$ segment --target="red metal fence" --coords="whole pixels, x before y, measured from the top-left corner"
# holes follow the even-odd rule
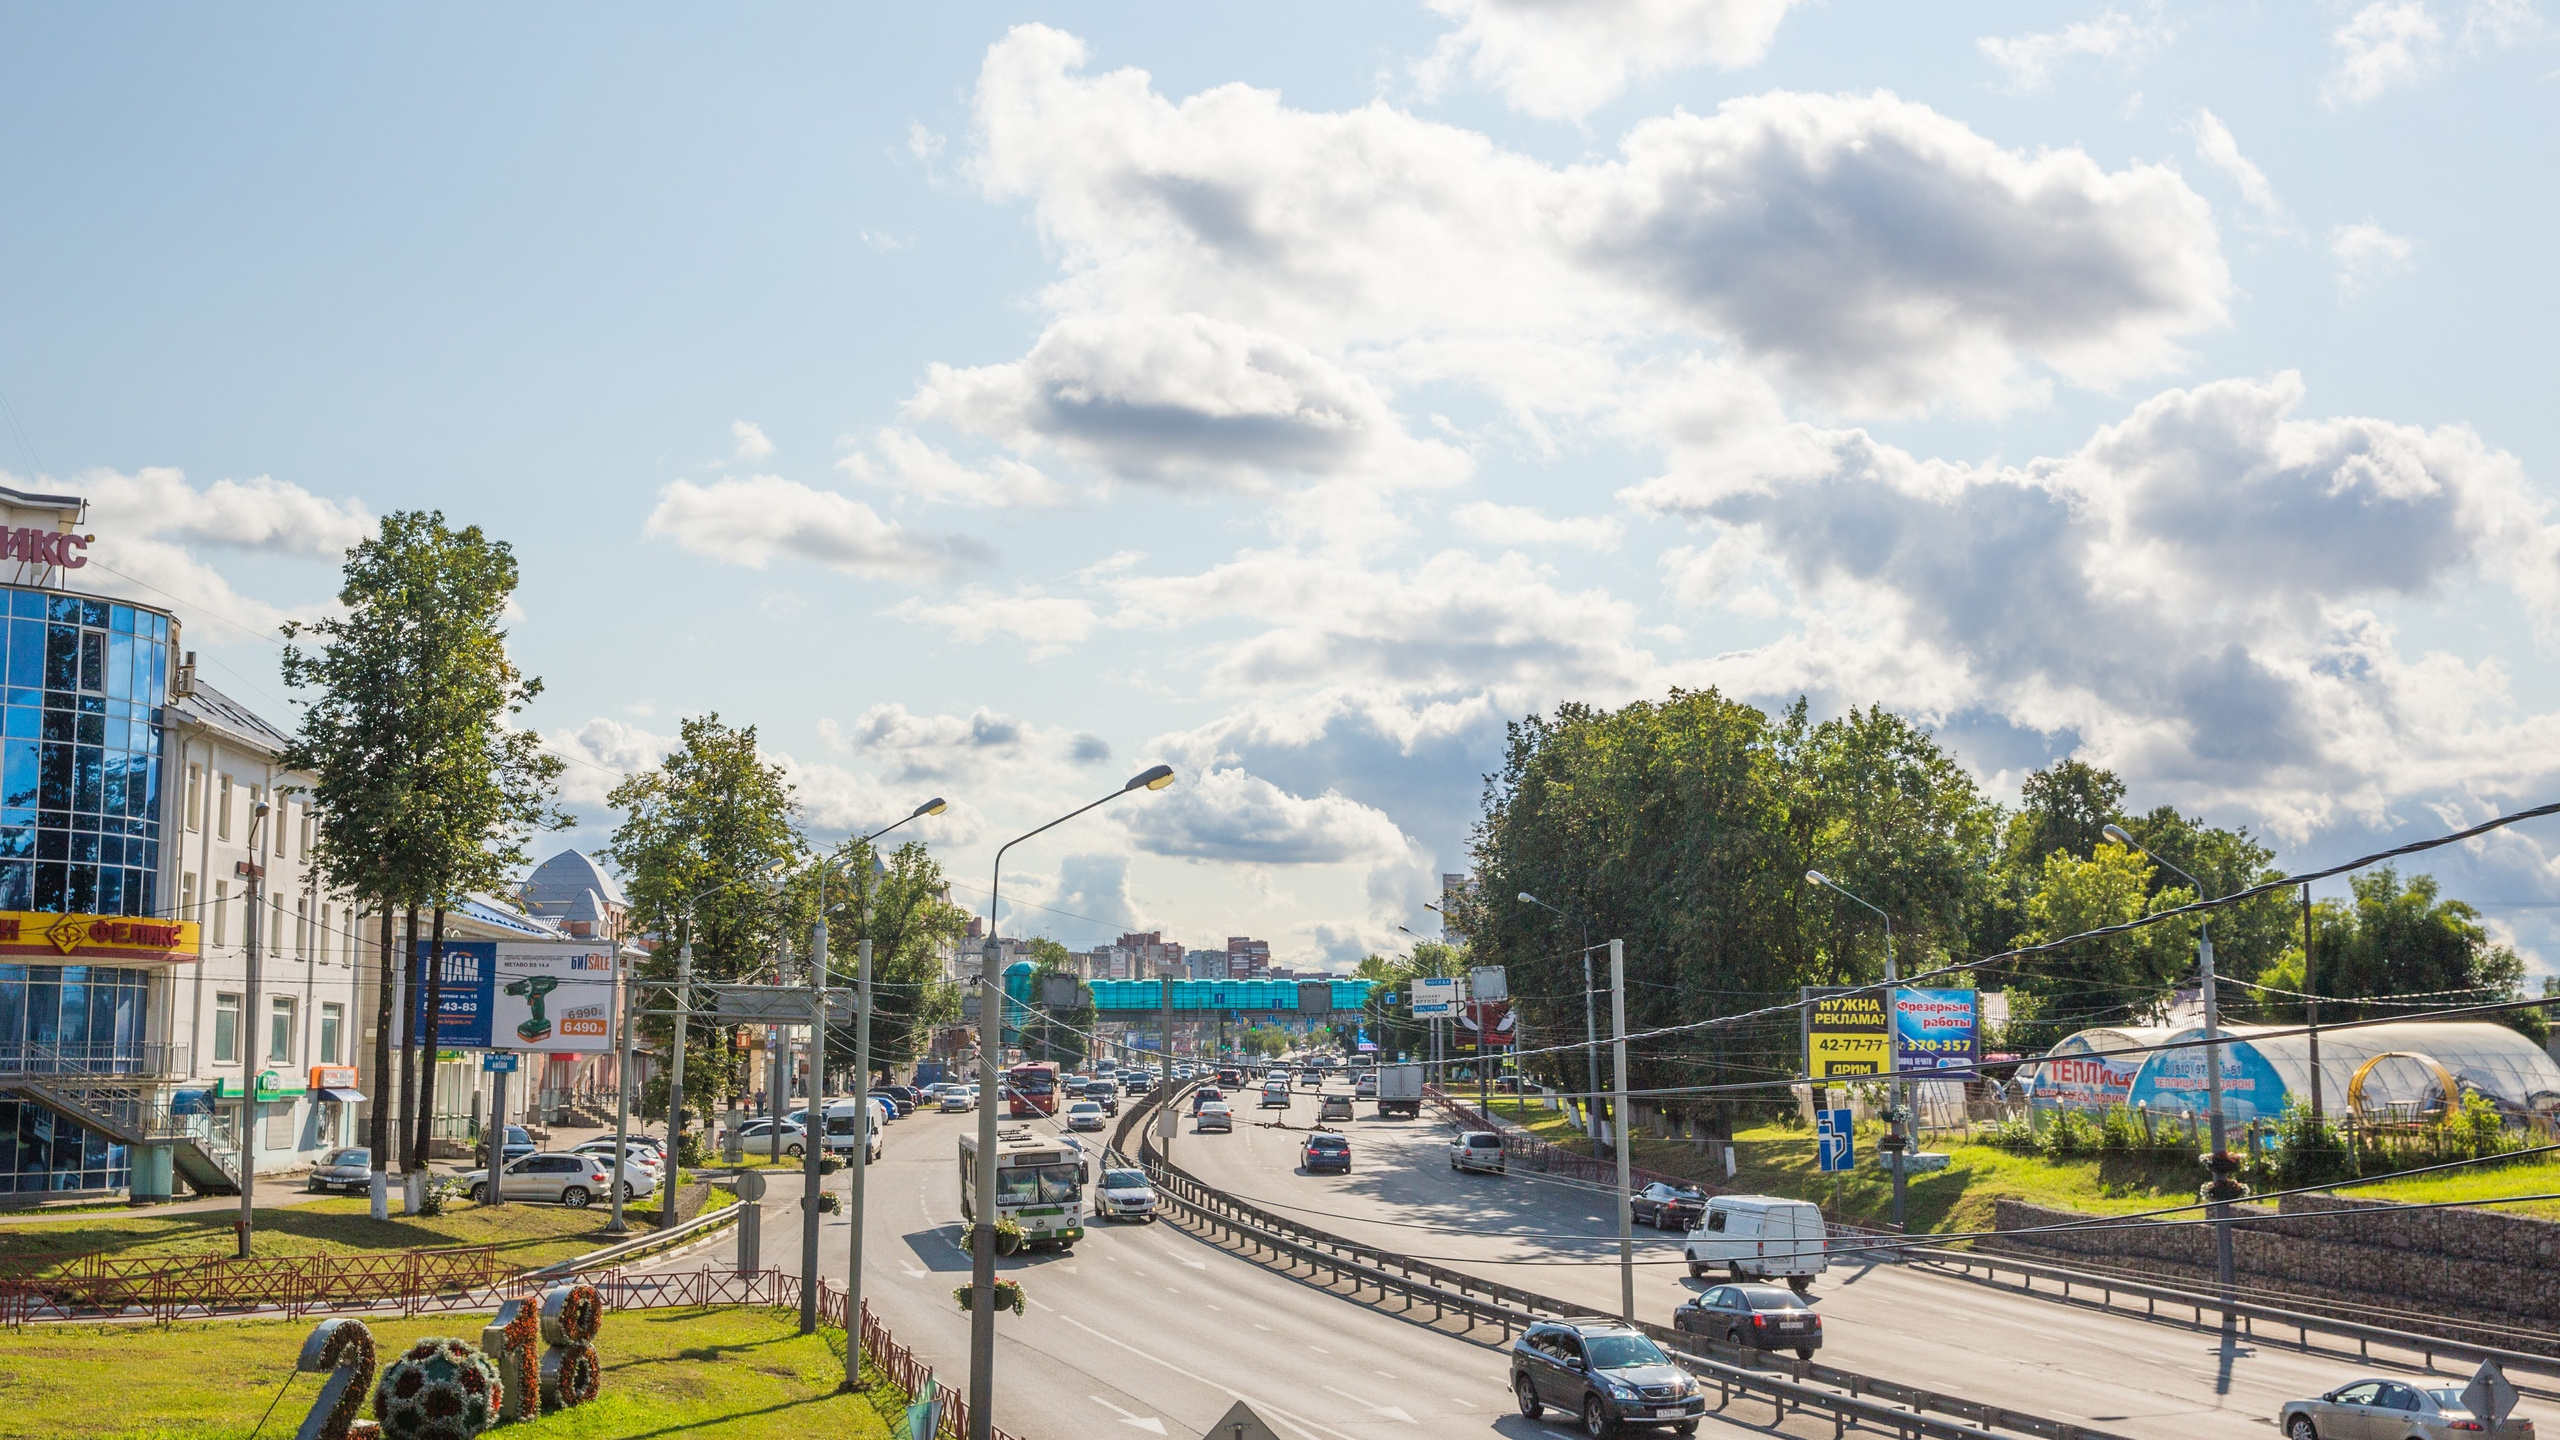
[[[378,1254],[259,1257],[191,1256],[128,1258],[92,1253],[68,1263],[19,1261],[0,1269],[0,1323],[18,1325],[38,1316],[108,1318],[139,1309],[160,1320],[240,1310],[277,1310],[294,1317],[320,1310],[362,1307],[398,1308],[402,1314],[470,1307],[517,1272],[498,1258],[494,1245]]]

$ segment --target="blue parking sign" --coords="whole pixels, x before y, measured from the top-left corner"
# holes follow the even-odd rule
[[[1851,1171],[1855,1167],[1853,1109],[1823,1109],[1816,1114],[1819,1169],[1823,1172]]]

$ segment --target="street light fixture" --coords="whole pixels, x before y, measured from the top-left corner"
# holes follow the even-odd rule
[[[1897,1075],[1889,1084],[1890,1110],[1888,1134],[1882,1146],[1891,1158],[1893,1187],[1892,1218],[1897,1232],[1906,1225],[1907,1151],[1910,1141],[1904,1130],[1907,1117],[1907,1090]],[[1831,890],[1874,913],[1883,921],[1885,945],[1885,978],[1888,983],[1898,980],[1898,969],[1892,946],[1890,914],[1816,870],[1807,870],[1805,879],[1813,885]],[[1888,1070],[1893,1067],[1888,1046]]]
[[[1162,790],[1176,777],[1171,766],[1159,763],[1130,778],[1120,789],[1003,844],[996,853],[990,890],[989,922],[980,980],[982,995],[978,1037],[981,1071],[972,1238],[971,1371],[968,1409],[970,1440],[992,1440],[994,1325],[997,1105],[1003,1093],[1001,1037],[1006,1003],[998,974],[1001,864],[1008,849],[1131,792]],[[1170,1078],[1170,1024],[1159,1039]],[[1169,981],[1165,1009],[1170,1019]]]
[[[2207,1073],[2207,1103],[2211,1153],[2208,1160],[2208,1195],[2216,1245],[2216,1273],[2226,1328],[2233,1320],[2234,1258],[2229,1201],[2239,1190],[2230,1178],[2237,1165],[2228,1153],[2215,966],[2208,921],[2198,921],[2198,961],[2204,1017],[2204,1062]],[[2185,880],[2200,899],[2209,899],[2203,884],[2187,871],[2142,845],[2120,826],[2110,822],[2101,829],[2107,839],[2139,853]]]

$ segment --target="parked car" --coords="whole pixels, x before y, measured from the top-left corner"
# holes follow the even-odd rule
[[[600,1196],[609,1196],[612,1173],[609,1157],[562,1152],[538,1152],[504,1166],[499,1179],[499,1196],[505,1200],[549,1201],[581,1209]],[[468,1197],[476,1203],[487,1203],[488,1181],[486,1169],[466,1173],[459,1179]],[[640,1178],[636,1170],[629,1178],[634,1184]]]
[[[539,1148],[525,1127],[511,1125],[507,1127],[502,1147],[502,1163],[510,1163],[535,1153]]]
[[[345,1147],[324,1154],[308,1177],[307,1188],[313,1193],[329,1193],[340,1191],[363,1193],[370,1191],[370,1149],[363,1147]]]
[[[1321,1096],[1317,1117],[1318,1123],[1328,1123],[1338,1121],[1349,1122],[1355,1119],[1352,1096],[1337,1093]]]
[[[1502,1174],[1506,1168],[1503,1144],[1499,1134],[1488,1130],[1461,1133],[1450,1142],[1449,1155],[1451,1169],[1459,1171],[1487,1171]]]
[[[871,1089],[867,1093],[887,1099],[894,1104],[893,1118],[902,1118],[915,1112],[921,1105],[921,1093],[910,1087],[901,1085],[890,1085]]]
[[[1351,1171],[1351,1150],[1349,1140],[1339,1134],[1319,1133],[1308,1137],[1301,1150],[1301,1166],[1308,1173],[1334,1169],[1347,1174]]]
[[[1662,1230],[1676,1229],[1685,1232],[1695,1225],[1704,1212],[1707,1197],[1697,1189],[1664,1182],[1653,1182],[1631,1196],[1630,1205],[1634,1222]]]
[[[1735,1346],[1768,1350],[1794,1350],[1799,1359],[1810,1360],[1823,1341],[1822,1319],[1803,1298],[1787,1288],[1774,1285],[1722,1285],[1693,1297],[1674,1311],[1673,1326],[1678,1331],[1707,1336]]]
[[[735,1129],[739,1147],[750,1151],[771,1149],[770,1138],[777,1123],[770,1115],[745,1122]],[[798,1157],[805,1153],[804,1130],[797,1119],[787,1116],[779,1122],[782,1131],[781,1147],[785,1156]]]
[[[871,1122],[866,1128],[861,1122],[861,1108],[849,1100],[830,1105],[824,1113],[823,1146],[827,1152],[849,1157],[858,1145],[867,1143],[866,1160],[877,1160],[882,1156],[884,1145],[883,1133],[889,1105],[887,1098],[874,1096],[870,1100]]]
[[[1135,1169],[1112,1169],[1104,1171],[1096,1191],[1093,1212],[1098,1218],[1139,1220],[1151,1222],[1156,1218],[1155,1194],[1145,1172]]]
[[[1090,1100],[1079,1100],[1071,1103],[1065,1113],[1066,1128],[1075,1131],[1099,1131],[1105,1129],[1106,1123],[1102,1108],[1097,1102]]]
[[[1195,1110],[1197,1132],[1217,1131],[1227,1132],[1232,1130],[1232,1111],[1223,1101],[1210,1101]]]
[[[1292,1101],[1291,1091],[1284,1081],[1278,1084],[1267,1083],[1260,1089],[1259,1108],[1290,1108]]]
[[[1683,1436],[1695,1434],[1705,1403],[1695,1381],[1646,1336],[1616,1321],[1539,1322],[1526,1328],[1513,1346],[1512,1385],[1521,1415],[1534,1421],[1551,1405],[1578,1419],[1586,1436],[1602,1440],[1623,1426],[1666,1427]]]
[[[2287,1401],[2279,1410],[2278,1425],[2287,1440],[2532,1440],[2535,1430],[2532,1420],[2511,1413],[2492,1436],[2485,1422],[2465,1408],[2460,1388],[2412,1385],[2399,1380],[2361,1378],[2315,1398]]]
[[[1702,1217],[1683,1243],[1690,1277],[1703,1278],[1711,1268],[1723,1267],[1734,1280],[1783,1279],[1800,1293],[1809,1290],[1813,1279],[1826,1269],[1827,1229],[1819,1208],[1810,1202],[1768,1196],[1728,1195],[1709,1198]]]
[[[965,1112],[977,1107],[977,1094],[973,1088],[966,1086],[956,1086],[945,1091],[939,1104],[939,1110],[946,1112]]]
[[[663,1176],[665,1168],[663,1156],[655,1147],[632,1143],[624,1150],[622,1162],[625,1173],[626,1200],[655,1187]],[[584,1142],[569,1153],[594,1156],[611,1163],[615,1154],[615,1141],[610,1136]],[[645,1176],[645,1186],[640,1183]]]

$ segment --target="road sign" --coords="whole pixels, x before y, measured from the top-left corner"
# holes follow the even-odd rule
[[[816,993],[805,986],[760,985],[718,985],[707,987],[714,992],[717,1019],[724,1023],[750,1023],[807,1025],[812,1023]],[[849,1013],[854,1000],[851,991],[839,989],[827,992],[830,1010]]]
[[[490,1051],[482,1055],[482,1068],[484,1072],[495,1073],[512,1073],[518,1070],[518,1055],[513,1052]]]
[[[1238,1400],[1224,1416],[1205,1431],[1203,1440],[1280,1440],[1275,1432],[1243,1400]]]
[[[1800,992],[1804,1009],[1804,1037],[1808,1078],[1817,1083],[1838,1076],[1881,1076],[1890,1066],[1890,1041],[1885,992],[1870,988],[1806,987]]]
[[[1470,969],[1470,998],[1478,1002],[1504,1001],[1508,999],[1506,969],[1501,966],[1483,966]]]
[[[1453,977],[1423,977],[1412,980],[1412,1014],[1418,1018],[1446,1017],[1454,1013],[1458,1002],[1458,981]]]
[[[2494,1433],[2514,1408],[2518,1396],[2493,1359],[2484,1361],[2462,1393],[2463,1407]]]
[[[1851,1170],[1855,1167],[1853,1109],[1842,1108],[1821,1110],[1816,1114],[1819,1169],[1825,1173]]]

